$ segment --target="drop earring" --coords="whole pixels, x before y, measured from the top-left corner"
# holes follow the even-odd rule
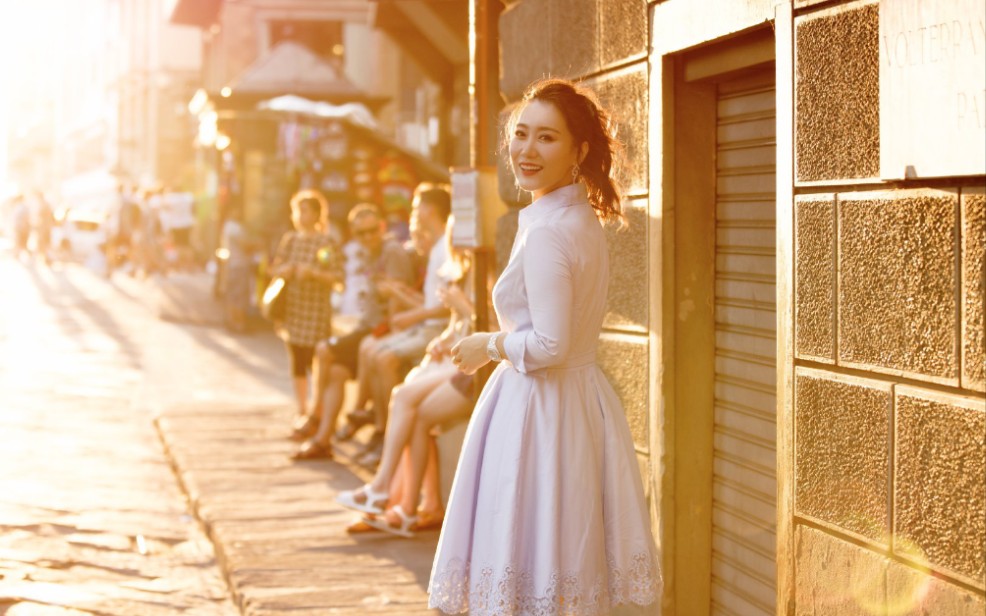
[[[579,181],[580,173],[580,168],[578,163],[574,163],[571,174],[573,183],[577,183]]]

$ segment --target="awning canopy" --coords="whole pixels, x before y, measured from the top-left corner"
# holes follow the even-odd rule
[[[359,102],[372,106],[379,106],[386,99],[369,95],[361,90],[346,78],[341,71],[302,45],[291,41],[283,41],[246,69],[227,86],[228,90],[223,98],[237,98],[251,107],[261,100],[284,94],[291,94],[335,104]]]
[[[216,22],[224,0],[175,0],[170,17],[170,22],[177,25],[195,26],[204,29],[208,28]]]
[[[339,105],[333,105],[329,103],[313,101],[295,95],[286,95],[260,102],[257,108],[263,110],[290,112],[306,115],[311,115],[324,118],[345,119],[353,123],[373,129],[377,127],[375,119],[366,107],[359,103],[346,103]]]
[[[309,100],[295,96],[283,96],[258,103],[256,112],[246,116],[253,119],[318,121],[334,119],[342,122],[356,136],[372,142],[383,149],[391,149],[398,152],[412,164],[421,180],[447,183],[449,176],[448,168],[414,151],[399,145],[377,130],[375,122],[364,106],[357,104],[350,104],[334,106]]]

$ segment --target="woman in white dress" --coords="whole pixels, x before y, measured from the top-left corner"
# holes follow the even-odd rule
[[[561,79],[533,83],[512,116],[508,132],[510,161],[519,187],[532,193],[534,201],[519,214],[519,225],[510,261],[494,288],[492,297],[502,331],[472,334],[453,347],[453,360],[465,373],[473,373],[489,361],[499,362],[477,403],[462,450],[429,585],[430,605],[448,613],[491,615],[603,615],[619,604],[651,605],[659,598],[662,584],[634,446],[621,403],[596,363],[596,348],[606,309],[608,278],[608,251],[601,222],[622,219],[620,194],[613,179],[614,142],[609,117],[591,92]]]

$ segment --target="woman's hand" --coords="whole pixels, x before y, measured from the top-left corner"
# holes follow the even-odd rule
[[[296,273],[294,264],[285,264],[273,269],[272,274],[276,277],[280,277],[286,280],[290,280],[295,277]]]
[[[469,335],[453,346],[451,353],[453,363],[463,372],[467,374],[473,374],[490,361],[486,350],[489,339],[493,334],[485,332]]]
[[[449,352],[449,346],[447,340],[446,340],[440,336],[432,339],[429,343],[426,349],[426,354],[435,360],[439,360]]]
[[[435,360],[439,360],[444,356],[450,354],[451,348],[456,340],[446,329],[443,333],[436,337],[429,343],[428,352]]]
[[[472,312],[472,305],[461,288],[455,285],[449,285],[445,287],[440,287],[437,292],[438,297],[443,305],[461,315],[470,315]]]
[[[420,317],[417,316],[417,311],[413,309],[411,310],[406,310],[393,315],[390,320],[391,327],[395,330],[402,330],[407,329],[421,321]]]

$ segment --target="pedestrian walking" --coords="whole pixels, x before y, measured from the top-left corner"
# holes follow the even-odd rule
[[[163,243],[164,228],[161,215],[163,205],[163,191],[159,186],[145,192],[141,217],[141,231],[137,250],[140,274],[144,277],[157,273],[165,271],[165,261]]]
[[[502,331],[469,335],[452,348],[453,361],[468,375],[490,362],[498,362],[477,403],[462,450],[429,585],[430,605],[448,613],[589,615],[607,613],[619,604],[651,605],[660,595],[661,577],[632,437],[619,399],[596,363],[596,348],[606,309],[609,272],[608,251],[601,221],[622,220],[621,199],[613,168],[615,144],[608,115],[589,90],[560,79],[533,83],[511,117],[507,134],[510,162],[519,187],[532,193],[533,203],[521,211],[511,259],[494,288],[492,297]]]
[[[345,399],[345,383],[359,374],[359,354],[361,345],[365,339],[383,334],[393,313],[394,305],[379,287],[389,281],[410,284],[414,278],[414,270],[410,256],[402,246],[384,233],[384,222],[378,208],[371,204],[359,204],[350,212],[348,220],[351,234],[363,248],[360,267],[366,275],[368,287],[360,302],[360,315],[355,327],[344,335],[331,337],[317,344],[314,370],[316,386],[315,398],[308,415],[295,422],[292,438],[304,441],[292,457],[296,459],[326,458],[332,456],[331,438],[335,430],[335,422]]]
[[[35,198],[35,207],[33,224],[34,230],[36,252],[40,255],[43,261],[46,265],[51,263],[51,236],[55,221],[54,213],[50,204],[42,191],[37,191]]]
[[[254,272],[251,245],[247,231],[242,222],[243,216],[242,201],[238,200],[230,205],[221,232],[221,245],[225,262],[225,273],[223,277],[224,291],[223,295],[225,323],[228,328],[235,333],[245,333],[247,329],[251,282]]]
[[[317,190],[303,190],[293,196],[290,203],[293,230],[283,234],[270,269],[271,276],[285,278],[287,298],[284,320],[275,324],[278,334],[286,344],[289,354],[292,380],[297,402],[297,417],[303,421],[310,415],[308,401],[310,389],[309,377],[316,343],[329,337],[331,332],[331,295],[333,284],[342,279],[336,249],[327,231],[327,201]]]
[[[12,202],[12,223],[14,234],[14,257],[21,260],[22,255],[29,254],[28,242],[29,242],[31,226],[29,207],[22,194],[14,195]]]

